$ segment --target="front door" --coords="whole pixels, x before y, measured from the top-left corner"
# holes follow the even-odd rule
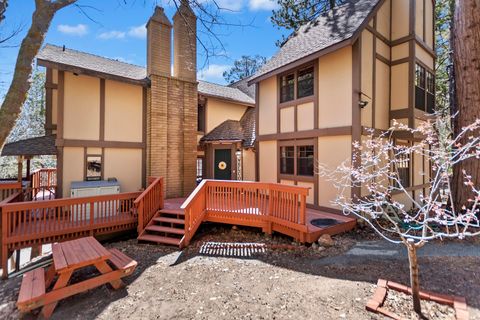
[[[221,180],[231,180],[232,173],[231,160],[231,149],[215,149],[214,160],[214,179]]]

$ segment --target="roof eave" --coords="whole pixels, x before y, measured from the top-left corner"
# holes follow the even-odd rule
[[[102,78],[109,80],[113,80],[146,87],[150,84],[148,78],[140,79],[134,79],[120,76],[98,71],[76,66],[65,64],[44,59],[40,58],[37,58],[37,64],[44,67],[48,68],[52,68],[64,71],[80,74]]]
[[[199,90],[198,93],[203,96],[217,99],[233,103],[250,107],[254,107],[255,106],[255,102],[249,102],[237,100],[238,99],[229,98],[217,95],[204,93]]]

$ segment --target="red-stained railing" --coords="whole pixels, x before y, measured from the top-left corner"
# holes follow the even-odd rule
[[[272,229],[272,224],[279,225],[303,233],[307,233],[306,220],[306,199],[309,188],[271,183],[233,181],[203,180],[202,182],[184,203],[182,207],[185,213],[185,236],[182,244],[187,246],[200,224],[204,220],[261,227],[270,233]]]
[[[40,244],[66,240],[91,235],[107,234],[136,228],[137,218],[134,206],[134,201],[142,193],[134,192],[81,198],[69,198],[53,200],[39,201],[18,202],[14,199],[0,203],[2,232],[1,236],[3,277],[8,276],[6,271],[8,253],[14,250]]]
[[[142,234],[141,233],[156,213],[156,212],[164,207],[164,179],[161,177],[157,178],[150,178],[150,184],[142,194],[136,199],[134,203],[138,216],[138,223],[137,228],[138,234]]]
[[[4,181],[0,182],[0,202],[21,191],[22,189],[22,183],[20,182],[7,181],[3,182]]]

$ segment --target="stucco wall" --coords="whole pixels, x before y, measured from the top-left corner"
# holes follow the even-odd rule
[[[425,35],[426,35],[425,40],[426,44],[431,48],[433,48],[433,0],[425,0],[425,28],[426,26]]]
[[[376,62],[376,80],[375,103],[375,128],[384,129],[389,129],[390,94],[390,90],[389,86],[390,80],[390,70],[389,66],[377,59]]]
[[[142,128],[143,112],[142,99],[143,91],[142,87],[115,81],[105,80],[105,140],[112,141],[142,142]]]
[[[319,95],[319,128],[350,126],[352,122],[352,48],[349,46],[319,58],[319,78],[318,83]]]
[[[70,186],[72,181],[83,181],[84,177],[84,148],[65,147],[63,151],[63,160],[64,164],[63,169],[63,197],[70,197]]]
[[[405,58],[407,58],[409,54],[409,42],[408,42],[395,46],[392,47],[392,59],[393,61]]]
[[[321,137],[318,141],[318,163],[323,164],[333,170],[346,160],[351,159],[351,136],[333,136],[331,137]],[[319,205],[321,206],[338,209],[331,204],[331,201],[334,200],[338,193],[338,190],[333,186],[332,182],[323,177],[319,177],[318,188],[319,186],[318,195]],[[350,188],[346,191],[350,196]]]
[[[405,0],[393,0],[392,5],[392,12],[394,13],[392,16],[392,41],[407,36],[409,32],[409,1]]]
[[[280,109],[280,132],[292,132],[295,130],[295,126],[294,122],[295,120],[294,116],[295,108],[293,107],[287,107],[289,108],[284,108]]]
[[[314,184],[312,183],[299,181],[298,183],[297,181],[297,186],[309,188],[309,192],[306,200],[307,204],[314,204]]]
[[[272,134],[277,132],[277,122],[273,120],[277,118],[277,88],[276,77],[272,77],[260,82],[259,87],[259,125],[259,134]]]
[[[360,98],[364,101],[369,102],[365,107],[361,109],[361,123],[363,126],[372,127],[372,110],[373,106],[371,97],[373,97],[373,52],[373,34],[367,30],[362,31],[361,46],[361,91],[365,94]]]
[[[251,149],[245,149],[244,148],[242,157],[243,165],[243,180],[248,181],[255,181],[256,177],[255,166],[255,156],[256,156],[255,152]]]
[[[75,76],[73,73],[65,72],[64,109],[64,139],[91,140],[98,140],[100,129],[100,79],[88,76],[82,75]]]
[[[270,182],[277,183],[277,141],[260,141],[259,144],[259,178],[261,182]]]
[[[309,130],[314,128],[314,103],[311,102],[309,103],[302,104],[297,106],[297,129],[300,131],[305,130]]]
[[[423,8],[423,0],[416,0],[415,3],[415,31],[416,35],[422,39],[423,39],[423,25],[424,21]]]
[[[240,120],[243,115],[248,107],[244,105],[241,105],[222,100],[209,97],[207,101],[206,108],[206,132],[209,132],[222,123],[226,120]]]
[[[392,76],[391,77],[391,109],[394,110],[408,108],[408,78],[409,80],[408,71],[409,63],[403,63],[391,67]]]
[[[142,186],[142,149],[128,149],[106,148],[104,151],[104,175],[105,179],[116,177],[120,184],[121,192],[131,192],[140,190]]]
[[[434,61],[432,57],[421,47],[417,44],[415,46],[415,54],[417,58],[431,69],[434,70]]]

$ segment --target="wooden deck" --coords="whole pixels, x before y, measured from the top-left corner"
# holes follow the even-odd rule
[[[313,209],[306,208],[306,224],[307,230],[305,242],[312,243],[318,240],[322,234],[326,234],[333,235],[345,232],[353,229],[356,224],[356,219],[343,215],[330,213]],[[232,221],[234,220],[224,216],[223,218],[217,215],[207,214],[204,221],[236,225],[253,226],[261,227],[255,221],[255,216],[260,216],[258,208],[250,208],[248,209],[238,210],[240,214],[248,215],[244,221]],[[181,206],[186,200],[186,198],[176,198],[174,199],[166,199],[165,201],[164,208],[168,210],[180,210]],[[315,219],[334,219],[341,222],[338,224],[327,227],[318,227],[310,223]],[[278,232],[287,234],[292,236],[292,230],[284,230],[285,232],[278,230]]]

